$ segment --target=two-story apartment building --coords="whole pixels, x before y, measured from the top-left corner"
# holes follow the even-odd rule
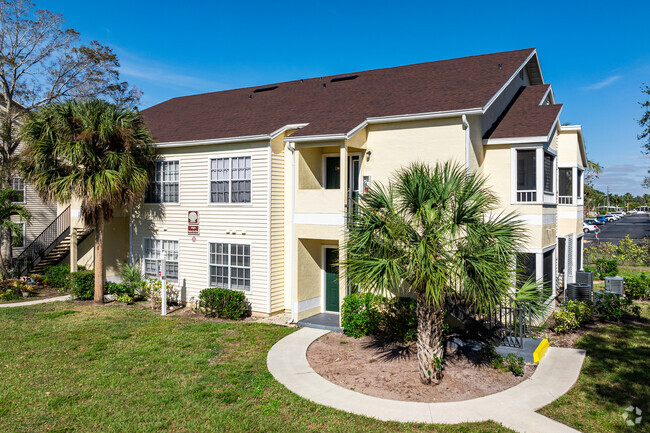
[[[521,268],[554,287],[561,272],[571,281],[581,265],[583,174],[587,159],[580,126],[560,126],[561,105],[557,104],[551,86],[544,81],[536,49],[513,51],[332,76],[304,79],[269,85],[175,98],[143,111],[143,116],[154,137],[161,159],[145,200],[120,219],[118,232],[128,239],[128,247],[116,245],[115,258],[139,260],[147,276],[157,276],[165,255],[167,276],[194,298],[205,287],[221,286],[245,291],[255,313],[267,315],[290,310],[295,321],[323,312],[337,313],[348,290],[344,279],[339,279],[335,264],[340,258],[339,248],[345,241],[345,213],[354,211],[354,200],[375,182],[387,183],[394,171],[416,160],[433,164],[450,160],[485,175],[501,202],[501,210],[518,212],[528,226],[527,255]]]

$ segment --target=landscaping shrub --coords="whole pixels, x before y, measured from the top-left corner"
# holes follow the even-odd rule
[[[608,260],[602,259],[598,259],[595,264],[598,274],[598,278],[602,280],[607,276],[615,276],[618,272],[618,265],[615,259]]]
[[[512,352],[505,357],[504,362],[504,368],[510,371],[516,376],[524,376],[524,371],[525,362],[523,357],[517,355]]]
[[[68,289],[68,278],[70,274],[70,265],[58,265],[56,266],[49,266],[45,269],[44,278],[44,283],[48,286],[60,289]]]
[[[199,293],[199,308],[208,316],[234,320],[242,318],[251,309],[243,292],[239,291],[222,288],[206,288]]]
[[[645,299],[650,297],[650,278],[644,271],[640,275],[626,278],[624,283],[625,285],[625,297],[632,300]]]
[[[70,294],[77,300],[88,300],[93,299],[94,293],[94,271],[90,270],[88,271],[84,270],[69,274],[69,286]]]
[[[383,334],[392,341],[403,343],[408,343],[417,339],[417,316],[416,307],[417,303],[415,299],[403,297],[398,297],[384,300],[386,304],[385,313],[381,314],[381,326]]]
[[[116,283],[110,282],[105,284],[105,294],[114,294],[119,296],[122,295],[127,295],[133,297],[133,289],[127,285],[122,283]]]
[[[577,329],[581,326],[574,312],[570,311],[563,307],[561,307],[555,311],[553,315],[555,324],[553,331],[559,333],[563,333],[572,331]]]
[[[585,260],[585,264],[595,264],[599,260],[606,260],[604,261],[616,260],[620,265],[637,266],[645,266],[650,264],[649,243],[645,242],[638,244],[631,240],[628,235],[625,239],[620,240],[618,244],[604,242],[588,247],[584,248]]]
[[[640,317],[640,307],[634,303],[631,299],[620,296],[616,294],[606,293],[599,295],[595,305],[595,311],[599,318],[604,320],[617,321],[621,320],[626,315],[631,315],[636,317]]]
[[[132,304],[135,302],[133,297],[130,295],[126,293],[124,293],[116,297],[115,301],[131,305]]]
[[[368,335],[376,334],[379,330],[382,317],[381,310],[386,298],[370,293],[362,292],[358,292],[345,296],[341,311],[341,322],[346,334],[357,338]]]
[[[565,308],[566,310],[572,312],[575,316],[577,321],[580,326],[587,322],[591,321],[593,317],[594,313],[594,308],[591,302],[580,301],[574,300],[570,300],[564,304],[561,308]]]

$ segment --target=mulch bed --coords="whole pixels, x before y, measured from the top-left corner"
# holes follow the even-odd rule
[[[448,350],[445,356],[444,378],[438,386],[423,385],[419,379],[415,344],[401,345],[386,343],[371,337],[356,339],[342,334],[330,333],[313,342],[307,351],[307,358],[312,368],[320,375],[339,386],[369,395],[393,400],[424,402],[460,401],[480,397],[502,391],[520,383],[532,375],[537,366],[525,365],[525,376],[517,377],[510,372],[501,372],[488,365],[482,365],[470,356],[455,350]]]
[[[57,297],[65,295],[65,293],[60,293],[59,289],[45,286],[41,286],[36,289],[36,294],[27,298],[23,298],[15,300],[9,301],[0,301],[0,303],[17,303],[29,301],[41,300],[49,298]]]

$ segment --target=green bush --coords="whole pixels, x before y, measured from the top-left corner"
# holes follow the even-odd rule
[[[621,320],[626,315],[640,317],[640,307],[634,303],[631,299],[620,296],[616,294],[609,293],[605,293],[599,295],[595,305],[595,311],[599,318],[604,320],[617,321]]]
[[[595,264],[597,271],[599,275],[598,278],[602,280],[607,276],[616,276],[618,272],[618,265],[615,259],[608,260],[602,259],[598,259]]]
[[[123,295],[127,295],[133,298],[133,289],[126,284],[110,282],[105,284],[105,293],[108,294]]]
[[[641,274],[633,277],[629,277],[625,279],[625,297],[632,300],[643,299],[650,297],[650,278],[645,272],[641,272]]]
[[[417,311],[416,309],[417,303],[415,299],[403,297],[397,297],[384,301],[387,305],[385,309],[385,313],[379,315],[383,316],[381,326],[383,333],[389,340],[401,343],[408,343],[417,339]]]
[[[385,298],[371,293],[358,292],[347,296],[344,299],[341,312],[341,322],[345,332],[347,334],[357,338],[368,335],[376,334],[379,330],[382,317],[381,309],[386,300]]]
[[[131,295],[124,293],[116,297],[115,301],[118,302],[124,303],[129,305],[134,303],[134,299]]]
[[[44,276],[44,281],[46,285],[52,287],[60,289],[67,289],[69,281],[68,280],[70,273],[70,265],[58,265],[56,266],[48,266],[45,271]]]
[[[222,288],[206,288],[199,293],[199,308],[205,312],[206,316],[216,317],[233,320],[241,318],[250,311],[250,306],[243,292],[239,291]]]
[[[88,271],[84,270],[69,274],[69,286],[70,294],[77,300],[88,300],[93,299],[94,293],[94,271]]]
[[[558,333],[563,333],[572,331],[577,329],[581,326],[574,312],[568,310],[565,308],[561,307],[555,311],[553,315],[555,323],[553,330]]]
[[[561,308],[564,308],[568,311],[572,312],[575,316],[577,321],[580,326],[587,322],[591,321],[593,317],[594,313],[594,308],[592,302],[587,302],[574,300],[570,300],[564,304]]]
[[[505,357],[504,362],[504,368],[506,368],[510,371],[516,376],[524,376],[524,370],[525,362],[523,358],[513,353],[510,353]]]

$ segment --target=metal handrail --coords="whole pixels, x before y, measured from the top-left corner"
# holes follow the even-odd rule
[[[18,257],[14,259],[14,269],[18,270],[20,275],[24,275],[36,266],[36,264],[46,256],[49,251],[65,237],[69,233],[70,227],[70,205],[59,214],[22,252]]]

